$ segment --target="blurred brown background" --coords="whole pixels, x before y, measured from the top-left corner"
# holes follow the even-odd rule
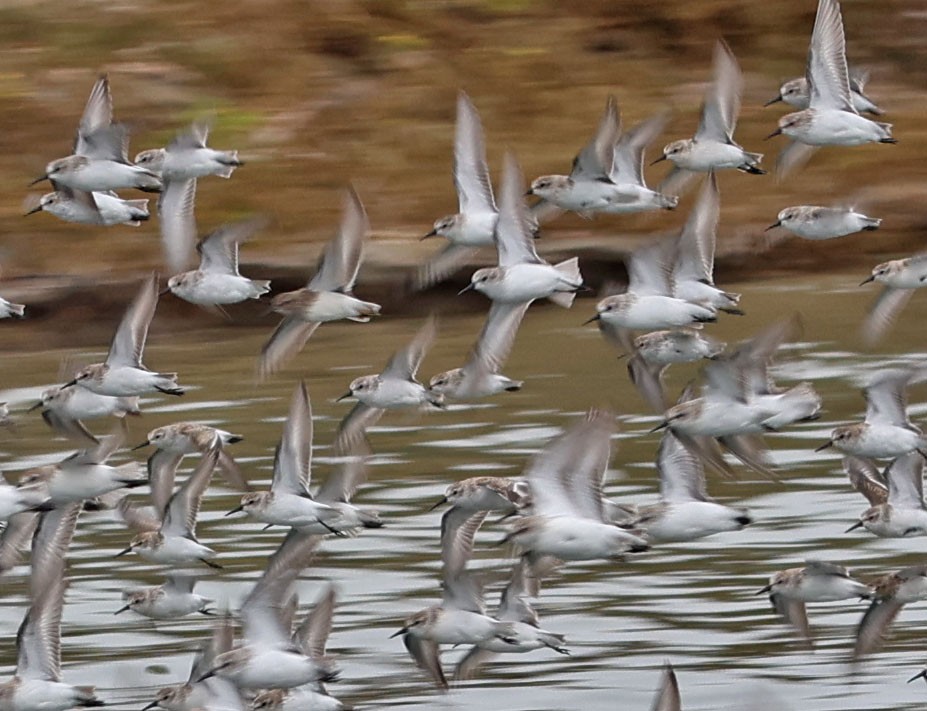
[[[765,152],[764,166],[772,169],[783,139],[763,140],[787,106],[762,107],[784,80],[802,73],[815,10],[815,0],[663,0],[659,3],[622,1],[416,0],[293,0],[35,2],[12,0],[1,7],[0,180],[6,198],[0,211],[0,261],[7,292],[28,277],[113,273],[117,278],[160,266],[157,219],[139,227],[98,228],[64,223],[45,213],[23,218],[23,199],[48,187],[26,187],[50,159],[66,155],[92,83],[99,72],[110,74],[116,117],[134,129],[130,153],[163,144],[195,117],[214,116],[213,147],[239,149],[246,164],[231,180],[201,179],[196,211],[201,235],[224,222],[258,212],[272,215],[272,225],[242,249],[243,272],[252,276],[308,277],[320,242],[334,233],[343,185],[354,182],[370,214],[374,235],[361,281],[400,276],[397,265],[411,266],[442,245],[417,240],[438,216],[457,211],[451,172],[455,92],[468,91],[482,115],[494,177],[506,147],[516,151],[527,177],[568,171],[573,156],[595,128],[609,92],[616,94],[627,126],[669,105],[675,110],[669,130],[648,153],[648,163],[667,141],[693,134],[705,85],[710,80],[712,44],[722,35],[735,51],[745,75],[743,106],[735,138],[749,150]],[[927,7],[920,0],[843,1],[850,64],[872,70],[867,93],[884,108],[900,144],[822,149],[802,172],[780,185],[774,177],[723,173],[719,270],[741,277],[757,270],[858,266],[865,275],[874,263],[922,248],[924,186]],[[626,235],[644,236],[681,227],[694,195],[688,194],[675,212],[637,216],[561,217],[545,230],[543,247],[578,251],[592,261],[629,245]],[[849,203],[884,220],[881,231],[816,244],[762,229],[787,205]],[[656,185],[668,169],[664,163],[647,170],[649,184]]]

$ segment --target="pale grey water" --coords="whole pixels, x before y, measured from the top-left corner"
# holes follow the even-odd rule
[[[591,326],[579,326],[592,312],[593,300],[579,300],[571,311],[537,305],[527,314],[505,373],[527,381],[523,391],[442,413],[389,413],[369,436],[377,457],[356,501],[379,509],[388,526],[353,539],[328,540],[298,586],[305,610],[328,580],[336,581],[341,595],[329,648],[339,658],[343,679],[329,690],[348,704],[369,708],[377,706],[508,709],[648,709],[665,659],[677,667],[685,709],[758,708],[758,700],[793,709],[894,709],[921,706],[927,692],[922,684],[904,684],[927,659],[922,641],[927,603],[905,607],[885,648],[854,671],[847,660],[865,603],[848,602],[811,605],[808,613],[817,641],[811,653],[772,615],[765,596],[754,596],[770,572],[816,557],[843,562],[864,576],[923,561],[924,539],[880,540],[866,533],[842,533],[867,505],[846,483],[837,456],[812,452],[834,424],[856,417],[864,408],[856,382],[889,362],[920,362],[926,357],[921,328],[927,301],[916,295],[880,354],[860,353],[857,328],[875,289],[856,289],[860,274],[724,285],[742,292],[746,318],[727,317],[711,331],[730,340],[746,337],[772,319],[800,311],[805,323],[802,343],[784,353],[777,374],[782,383],[811,379],[825,398],[823,419],[767,437],[782,471],[780,483],[759,480],[745,470],[739,483],[710,478],[709,491],[723,502],[750,507],[757,523],[744,531],[656,549],[624,563],[572,564],[546,582],[537,605],[544,627],[567,634],[571,658],[544,651],[496,658],[478,678],[441,697],[408,657],[399,639],[388,639],[406,615],[439,600],[438,512],[426,511],[450,481],[482,473],[518,475],[528,458],[591,405],[610,404],[622,416],[607,493],[619,501],[654,502],[657,490],[653,460],[660,436],[646,432],[655,422],[628,382],[624,366]],[[156,426],[184,419],[199,419],[245,435],[233,450],[255,484],[267,483],[274,448],[296,377],[306,378],[316,418],[314,482],[327,476],[329,447],[347,404],[334,402],[355,375],[378,371],[389,354],[414,332],[420,320],[385,317],[376,323],[324,325],[284,375],[257,387],[251,380],[255,355],[272,328],[232,328],[223,324],[171,341],[162,328],[150,341],[145,361],[154,369],[180,371],[182,383],[193,388],[183,399],[154,398],[144,403],[144,416],[130,421],[132,445]],[[186,679],[193,651],[209,633],[211,620],[200,615],[156,624],[129,613],[114,618],[122,588],[160,582],[158,570],[136,557],[112,558],[131,537],[110,513],[83,513],[73,545],[62,634],[63,676],[68,682],[97,685],[99,695],[116,708],[141,709],[159,687]],[[226,568],[200,582],[197,590],[235,609],[284,533],[223,515],[238,499],[216,479],[205,501],[197,534],[219,554]],[[46,351],[36,342],[34,351],[3,355],[4,390],[0,394],[17,411],[19,428],[0,439],[0,466],[9,479],[28,466],[57,459],[72,449],[66,441],[53,439],[36,413],[22,412],[56,376],[59,359],[74,352]],[[0,679],[13,672],[15,632],[26,609],[26,566],[0,579]],[[438,342],[424,363],[423,379],[457,364],[479,331],[482,314],[443,317]],[[497,545],[505,531],[489,522],[478,535],[475,565],[490,572],[487,600],[493,607],[512,563],[511,552]],[[30,338],[29,323],[4,323],[0,343]],[[669,386],[677,390],[696,373],[692,367],[671,369]],[[927,388],[911,392],[913,418],[927,413]],[[464,649],[443,653],[448,671]]]

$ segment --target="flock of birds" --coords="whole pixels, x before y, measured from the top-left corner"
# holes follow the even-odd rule
[[[754,471],[775,478],[762,436],[796,423],[816,419],[821,398],[807,382],[783,390],[769,374],[776,352],[798,334],[796,317],[766,326],[752,338],[730,348],[704,333],[719,313],[741,314],[740,297],[713,284],[714,243],[720,204],[715,171],[730,168],[761,175],[761,154],[749,152],[733,141],[743,78],[730,48],[720,41],[695,136],[667,144],[658,160],[675,165],[657,191],[643,181],[643,151],[666,127],[662,113],[622,133],[616,102],[610,97],[597,132],[576,157],[570,174],[537,177],[526,190],[517,160],[508,153],[497,207],[487,169],[483,129],[474,105],[462,91],[457,100],[454,177],[460,212],[436,221],[426,237],[443,236],[448,245],[425,264],[413,280],[419,290],[440,282],[489,245],[496,247],[498,265],[477,270],[466,289],[482,292],[492,302],[481,333],[462,367],[433,376],[427,386],[416,380],[421,362],[439,332],[433,316],[389,359],[382,372],[353,379],[344,397],[358,402],[342,422],[334,442],[340,468],[314,493],[309,488],[314,429],[308,389],[297,382],[278,446],[269,491],[253,491],[228,449],[240,436],[201,423],[180,422],[152,430],[140,447],[153,447],[146,471],[134,461],[114,467],[106,461],[125,444],[125,427],[97,437],[83,420],[139,412],[139,396],[185,393],[177,374],[150,371],[142,362],[147,333],[162,292],[216,310],[270,292],[270,282],[250,279],[238,273],[238,248],[264,224],[259,218],[216,229],[196,244],[199,268],[189,270],[196,232],[193,209],[198,178],[215,175],[228,179],[241,162],[236,151],[219,151],[206,146],[208,129],[201,123],[180,135],[166,147],[127,158],[128,130],[115,121],[107,77],[101,77],[91,90],[72,155],[49,163],[41,179],[55,188],[29,210],[94,225],[136,224],[149,218],[147,200],[123,200],[113,191],[133,188],[156,193],[166,267],[172,275],[161,292],[156,275],[144,278],[113,337],[106,361],[77,369],[35,406],[56,433],[82,443],[77,453],[56,464],[27,471],[16,486],[0,484],[0,573],[14,567],[31,548],[30,604],[18,632],[15,677],[0,685],[0,710],[55,711],[104,704],[91,688],[63,683],[60,678],[60,619],[67,585],[68,549],[82,510],[115,509],[136,535],[118,555],[134,554],[167,569],[165,584],[127,592],[121,610],[159,620],[201,613],[215,616],[214,632],[197,655],[188,681],[162,690],[148,706],[167,709],[342,709],[324,685],[338,678],[335,661],[325,655],[337,602],[335,587],[326,587],[311,611],[298,621],[297,579],[326,537],[352,535],[384,525],[376,512],[357,506],[351,498],[365,480],[369,429],[387,410],[444,406],[519,389],[523,383],[501,373],[532,301],[545,298],[567,309],[585,288],[577,257],[550,265],[534,249],[539,226],[565,210],[590,216],[676,208],[679,194],[692,177],[707,173],[692,213],[678,236],[636,249],[627,259],[628,289],[602,297],[590,319],[628,357],[628,372],[643,398],[662,418],[657,460],[662,501],[654,506],[617,505],[602,496],[615,428],[615,414],[595,408],[536,454],[520,478],[477,477],[455,482],[433,507],[448,506],[441,519],[442,600],[407,618],[396,634],[415,662],[441,690],[450,686],[440,659],[442,645],[467,645],[470,648],[453,671],[458,682],[472,677],[494,656],[543,650],[569,655],[565,636],[542,627],[531,601],[554,568],[573,561],[621,560],[663,543],[739,530],[753,522],[750,511],[712,501],[706,490],[706,468],[734,475],[728,453]],[[851,529],[860,528],[882,537],[927,535],[927,509],[922,498],[923,458],[927,458],[927,438],[906,417],[905,388],[924,374],[916,369],[883,371],[867,388],[865,421],[835,429],[823,446],[843,451],[848,478],[871,504]],[[819,0],[805,77],[786,82],[771,102],[784,101],[799,110],[782,117],[772,135],[782,134],[791,140],[777,161],[780,174],[795,169],[817,146],[893,142],[890,125],[862,117],[883,112],[864,93],[865,76],[850,76],[845,57],[844,30],[837,0]],[[320,323],[348,319],[362,323],[381,313],[379,305],[353,295],[369,224],[359,195],[352,189],[346,195],[339,233],[327,246],[305,288],[272,296],[271,306],[283,318],[258,355],[257,377],[272,377],[305,347]],[[889,627],[907,602],[927,598],[927,565],[906,568],[867,583],[854,579],[843,566],[809,559],[804,567],[775,572],[761,593],[810,644],[806,602],[864,598],[872,602],[857,629],[854,660],[883,645]],[[237,613],[242,631],[238,638],[230,611],[216,611],[195,591],[196,568],[221,568],[214,551],[195,537],[200,502],[215,473],[244,493],[229,513],[290,529]],[[508,523],[507,539],[520,553],[493,615],[486,610],[478,577],[469,569],[475,534],[491,512]],[[927,263],[921,256],[878,265],[869,278],[886,286],[865,324],[867,336],[880,337],[914,289],[927,279]],[[781,227],[810,240],[877,229],[880,221],[843,207],[796,206],[783,209],[770,229]],[[705,361],[701,393],[689,386],[675,402],[666,397],[662,375],[672,364]],[[682,708],[674,671],[667,666],[653,709],[669,711]],[[177,487],[174,478],[185,455],[198,455],[197,468]],[[0,300],[0,316],[24,316],[25,306]],[[129,493],[147,487],[145,504]]]

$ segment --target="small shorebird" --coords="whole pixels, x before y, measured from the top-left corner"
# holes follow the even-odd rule
[[[735,57],[726,42],[718,41],[715,45],[713,56],[713,79],[703,101],[699,125],[693,138],[677,140],[665,146],[662,155],[653,164],[667,159],[675,165],[659,187],[660,192],[676,195],[683,189],[695,173],[730,168],[757,175],[766,174],[759,166],[763,155],[746,151],[732,139],[740,109],[743,80],[742,73]]]
[[[923,497],[923,456],[918,452],[910,452],[892,461],[881,476],[873,461],[853,456],[844,458],[844,468],[854,488],[866,497],[871,505],[846,532],[862,527],[880,537],[902,537],[927,535],[927,509]]]
[[[434,316],[428,318],[409,343],[393,354],[380,374],[361,376],[350,383],[348,392],[341,396],[338,401],[354,397],[358,402],[342,420],[336,438],[336,450],[346,453],[365,437],[366,430],[378,421],[387,409],[397,409],[429,405],[439,408],[444,408],[444,397],[439,393],[431,391],[416,380],[418,370],[437,333],[437,322]]]
[[[141,362],[150,324],[154,316],[158,298],[157,276],[153,274],[142,283],[137,296],[126,310],[113,338],[106,361],[84,367],[63,388],[79,385],[98,394],[116,397],[129,397],[155,392],[179,396],[185,391],[178,386],[176,373],[158,373],[150,370]]]
[[[515,564],[509,582],[502,592],[496,617],[499,621],[510,623],[511,632],[505,641],[493,637],[474,646],[458,663],[455,673],[455,679],[470,679],[475,675],[479,668],[498,653],[524,653],[544,648],[569,656],[569,651],[564,647],[565,636],[541,629],[537,613],[528,600],[526,589],[526,562],[520,561]]]
[[[864,390],[866,401],[866,415],[863,422],[838,427],[833,430],[829,440],[814,450],[819,451],[833,447],[847,454],[878,459],[895,458],[916,450],[927,458],[927,442],[921,430],[908,420],[905,389],[913,381],[921,379],[921,373],[912,369],[881,369]]]
[[[805,607],[806,602],[824,602],[858,598],[868,598],[871,592],[870,587],[852,578],[846,568],[837,564],[809,559],[804,568],[794,568],[776,572],[771,576],[767,585],[755,594],[768,594],[775,611],[800,632],[803,638],[810,642],[811,637]]]
[[[868,597],[872,600],[857,629],[853,655],[854,660],[875,652],[880,649],[892,624],[905,604],[927,598],[927,565],[917,565],[884,575],[873,581],[871,585],[872,591]]]
[[[124,519],[133,527],[142,531],[133,539],[128,547],[117,553],[118,557],[134,551],[154,563],[172,566],[183,566],[199,561],[212,568],[223,567],[211,560],[216,554],[212,549],[199,543],[195,536],[196,521],[202,497],[210,481],[219,458],[219,445],[214,445],[211,450],[203,455],[196,469],[183,484],[169,499],[163,511],[158,511],[159,519],[145,514],[142,510],[131,507],[124,501],[120,509]]]
[[[369,230],[367,214],[356,192],[350,187],[346,194],[342,218],[338,233],[324,249],[315,274],[304,288],[275,295],[272,301],[272,310],[284,315],[283,319],[262,349],[259,360],[259,376],[265,377],[275,372],[300,351],[320,324],[345,319],[357,322],[366,322],[380,313],[380,305],[359,300],[353,296],[353,290],[361,264],[363,244]]]

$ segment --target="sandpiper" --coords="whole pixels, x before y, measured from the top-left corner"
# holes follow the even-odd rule
[[[119,397],[129,397],[151,392],[159,392],[172,395],[182,395],[184,391],[177,385],[175,373],[157,373],[146,368],[141,361],[150,323],[154,316],[158,298],[157,278],[154,274],[143,282],[136,297],[126,310],[113,339],[105,362],[87,366],[79,371],[72,380],[61,387],[78,385],[98,394]]]
[[[343,319],[366,323],[371,317],[379,315],[381,307],[376,303],[361,301],[353,296],[353,290],[362,259],[363,244],[369,229],[367,216],[359,197],[353,188],[349,188],[345,200],[342,218],[338,233],[324,249],[317,271],[304,288],[295,291],[277,294],[272,301],[272,309],[285,316],[262,349],[259,362],[259,371],[262,377],[276,372],[292,357],[301,350],[319,324]]]

